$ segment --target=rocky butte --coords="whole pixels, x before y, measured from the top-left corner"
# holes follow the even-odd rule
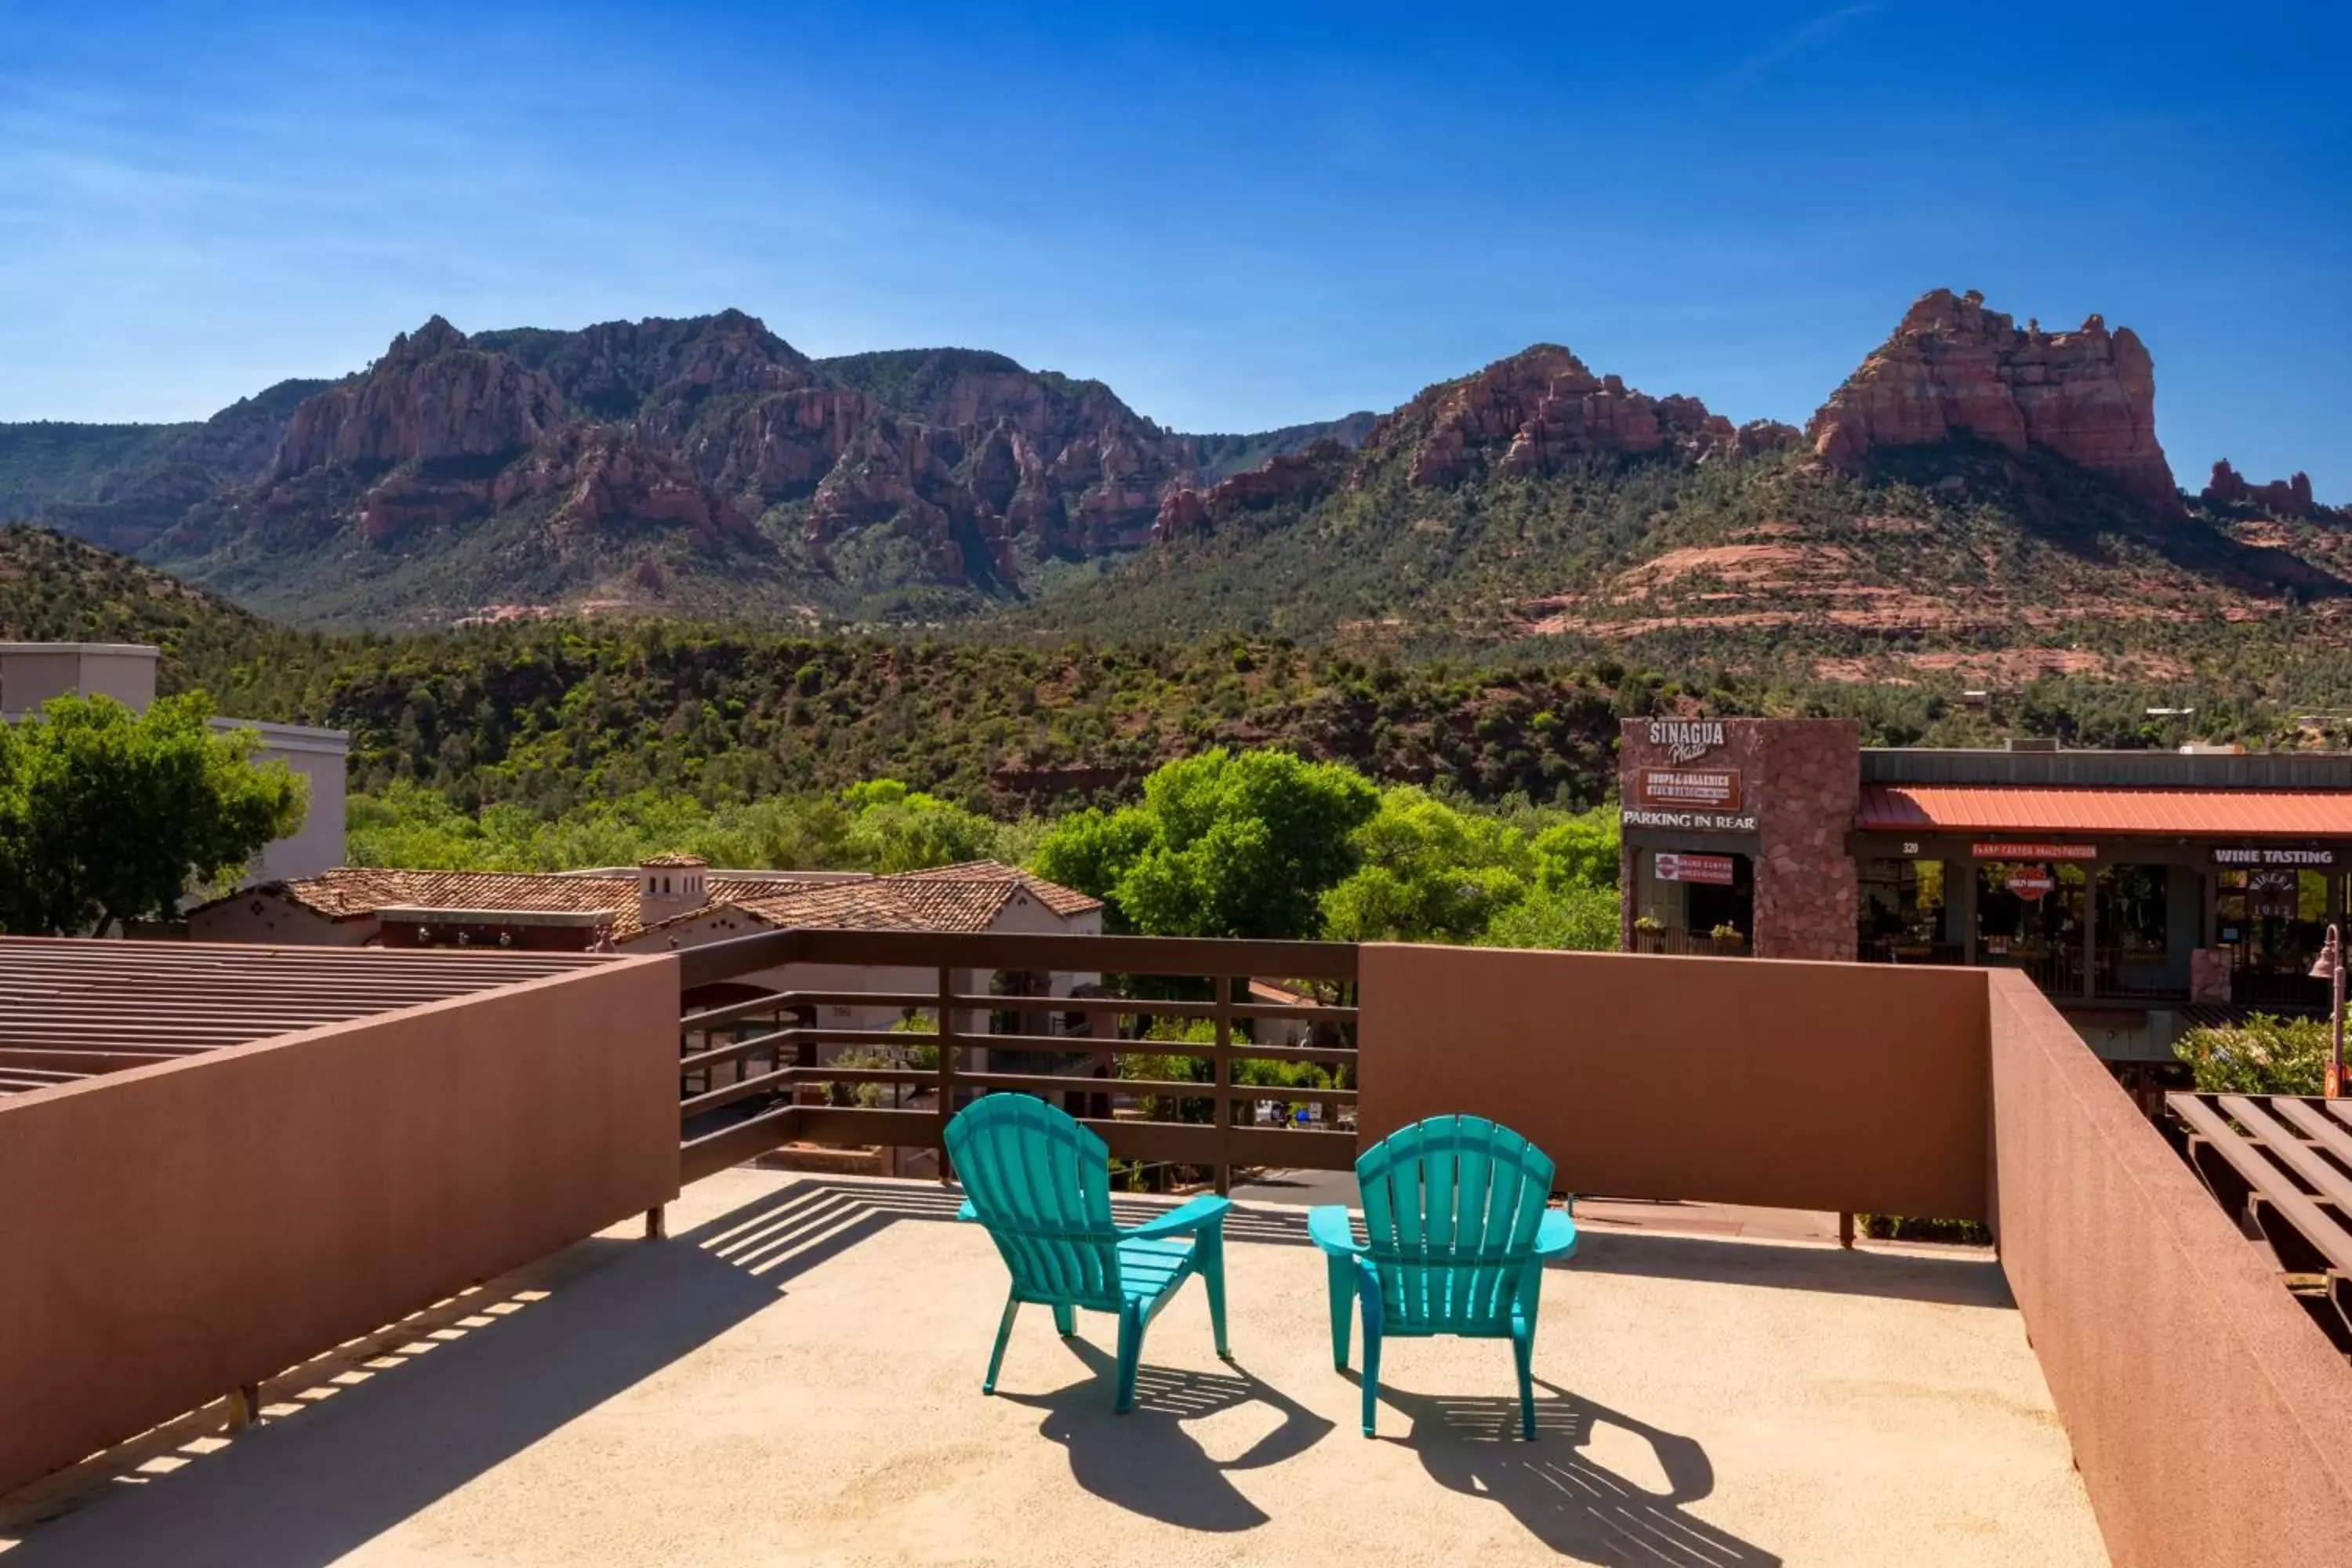
[[[2209,503],[2224,507],[2252,506],[2280,516],[2313,521],[2335,515],[2335,510],[2316,503],[2308,474],[2297,471],[2288,479],[2250,484],[2225,458],[2215,462],[2201,498]]]
[[[1794,428],[1762,420],[1742,429],[1690,396],[1656,397],[1629,387],[1616,375],[1595,376],[1568,348],[1540,343],[1462,379],[1433,386],[1373,425],[1363,444],[1367,453],[1417,439],[1407,479],[1415,486],[1434,487],[1453,483],[1489,458],[1506,474],[1553,473],[1586,457],[1666,451],[1695,461],[1761,450],[1796,439]]]
[[[2153,366],[2147,350],[2128,328],[2109,329],[2095,313],[2074,332],[2044,332],[2034,321],[2020,331],[2010,316],[1985,309],[1981,293],[1936,289],[1914,303],[1890,339],[1869,357],[1813,417],[1809,431],[1817,456],[1839,467],[1858,469],[1875,448],[1941,443],[1961,433],[2021,451],[2030,446],[2045,448],[2107,479],[2160,516],[2180,517],[2186,510],[2155,431]]]

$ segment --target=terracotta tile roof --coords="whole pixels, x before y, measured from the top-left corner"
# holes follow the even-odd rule
[[[2352,791],[2141,787],[1867,784],[1864,787],[1856,826],[1867,831],[1924,830],[2173,835],[2238,837],[2352,837]]]
[[[652,856],[639,862],[640,867],[646,868],[687,868],[706,867],[709,861],[699,855],[682,852],[671,852]]]
[[[927,931],[983,929],[934,924],[906,906],[877,880],[856,883],[814,884],[796,891],[772,893],[761,899],[739,900],[739,908],[781,927],[903,931]]]
[[[1103,908],[1102,900],[1018,868],[988,859],[901,873],[894,879],[960,880],[982,882],[1009,879],[1019,885],[1052,911],[1066,918]]]
[[[285,896],[333,920],[364,916],[386,908],[413,907],[443,909],[508,910],[571,913],[609,911],[633,928],[636,923],[637,889],[635,879],[561,877],[539,873],[417,870],[336,867],[315,877],[291,879],[273,886]]]
[[[649,922],[645,920],[635,877],[513,872],[473,872],[342,868],[247,891],[273,891],[333,920],[362,918],[390,908],[521,910],[554,913],[610,913],[610,934],[616,942],[732,906],[769,923],[831,928],[973,932],[987,930],[1018,890],[1063,918],[1099,908],[1101,901],[994,861],[972,863],[877,877],[800,881],[781,875],[715,874],[707,880],[707,903]]]

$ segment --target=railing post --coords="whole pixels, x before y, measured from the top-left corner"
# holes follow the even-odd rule
[[[644,1239],[651,1242],[667,1239],[666,1206],[655,1206],[644,1212]]]
[[[1231,1067],[1233,976],[1214,976],[1214,1038],[1213,1073],[1215,1085],[1213,1111],[1217,1160],[1213,1169],[1214,1191],[1221,1196],[1231,1193],[1231,1171],[1230,1150],[1234,1111]]]
[[[946,1123],[954,1114],[956,1032],[952,1005],[954,991],[952,968],[943,965],[939,969],[937,1036],[938,1072],[940,1131],[938,1143],[939,1178],[942,1185],[954,1181],[952,1166],[944,1136]]]
[[[241,1433],[260,1423],[261,1404],[258,1384],[245,1384],[235,1388],[228,1396],[226,1431],[232,1434]]]

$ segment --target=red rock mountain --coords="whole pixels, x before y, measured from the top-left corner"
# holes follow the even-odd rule
[[[1000,355],[946,349],[812,361],[741,311],[690,320],[604,323],[571,333],[528,329],[467,335],[439,317],[400,337],[369,370],[297,406],[250,504],[214,508],[183,524],[165,553],[202,553],[239,520],[320,533],[350,525],[367,544],[384,547],[427,530],[526,513],[555,539],[619,528],[711,551],[729,540],[747,549],[794,542],[823,569],[844,542],[880,529],[910,548],[919,573],[944,584],[1015,578],[1022,548],[1082,557],[1143,544],[1163,498],[1195,474],[1192,443],[1138,416],[1100,384],[1028,371]]]
[[[2251,485],[2226,458],[2215,461],[2200,499],[2218,507],[2250,506],[2284,517],[2313,521],[2336,515],[2337,510],[2317,504],[2308,475],[2299,471],[2287,479]]]
[[[1816,454],[1840,467],[1859,468],[1875,448],[1935,444],[1964,433],[2015,449],[2042,447],[2106,478],[2161,516],[2179,516],[2183,510],[2172,473],[2154,431],[2154,371],[2148,352],[2129,329],[2111,330],[2095,314],[2076,331],[2049,333],[2032,321],[2021,331],[2010,316],[1984,309],[1982,295],[1936,289],[1914,303],[1888,342],[1876,350],[1814,416],[1808,430]]]
[[[366,376],[318,395],[296,409],[270,472],[273,479],[284,479],[331,464],[392,465],[413,459],[498,456],[529,447],[562,423],[562,397],[552,382],[502,354],[476,350],[445,320],[436,316],[413,334],[401,334]]]
[[[1297,454],[1277,454],[1257,468],[1236,474],[1204,490],[1189,487],[1172,491],[1160,508],[1151,533],[1156,542],[1172,541],[1209,531],[1216,521],[1242,512],[1262,511],[1285,503],[1311,504],[1344,483],[1351,454],[1339,440],[1326,438]]]
[[[1307,505],[1349,483],[1359,484],[1393,454],[1405,453],[1407,484],[1423,489],[1453,486],[1487,472],[1507,477],[1553,474],[1587,458],[1661,454],[1693,464],[1750,455],[1797,442],[1795,427],[1760,420],[1740,428],[1688,395],[1655,397],[1628,387],[1618,375],[1595,376],[1568,348],[1539,343],[1464,378],[1433,385],[1398,409],[1371,421],[1359,453],[1328,439],[1271,459],[1211,487],[1173,489],[1160,507],[1153,538],[1172,541],[1211,531],[1223,521],[1286,504]]]
[[[1691,396],[1656,398],[1629,387],[1616,375],[1596,376],[1567,348],[1541,343],[1488,366],[1474,375],[1434,386],[1374,424],[1363,445],[1371,453],[1402,442],[1416,443],[1408,478],[1416,486],[1448,485],[1490,461],[1507,474],[1551,473],[1589,456],[1671,451],[1694,461],[1752,451],[1796,439],[1794,428],[1761,421],[1742,431]]]

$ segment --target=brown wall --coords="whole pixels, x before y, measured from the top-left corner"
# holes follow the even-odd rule
[[[1369,1139],[1430,1114],[1472,1111],[1507,1123],[1541,1146],[1556,1160],[1564,1189],[1600,1194],[1975,1219],[1987,1218],[1987,988],[1982,972],[1912,967],[1504,951],[1373,943],[1360,950],[1360,1129]]]
[[[678,981],[675,959],[652,957],[616,962],[502,989],[30,1093],[0,1102],[0,1399],[1,1491],[677,1195],[678,1182],[676,1067]]]
[[[2352,1561],[2352,1371],[2284,1290],[2267,1254],[2245,1238],[2080,1040],[2021,974],[1996,971],[1990,977],[1991,1072],[2000,1256],[2117,1568],[2269,1568]]]

